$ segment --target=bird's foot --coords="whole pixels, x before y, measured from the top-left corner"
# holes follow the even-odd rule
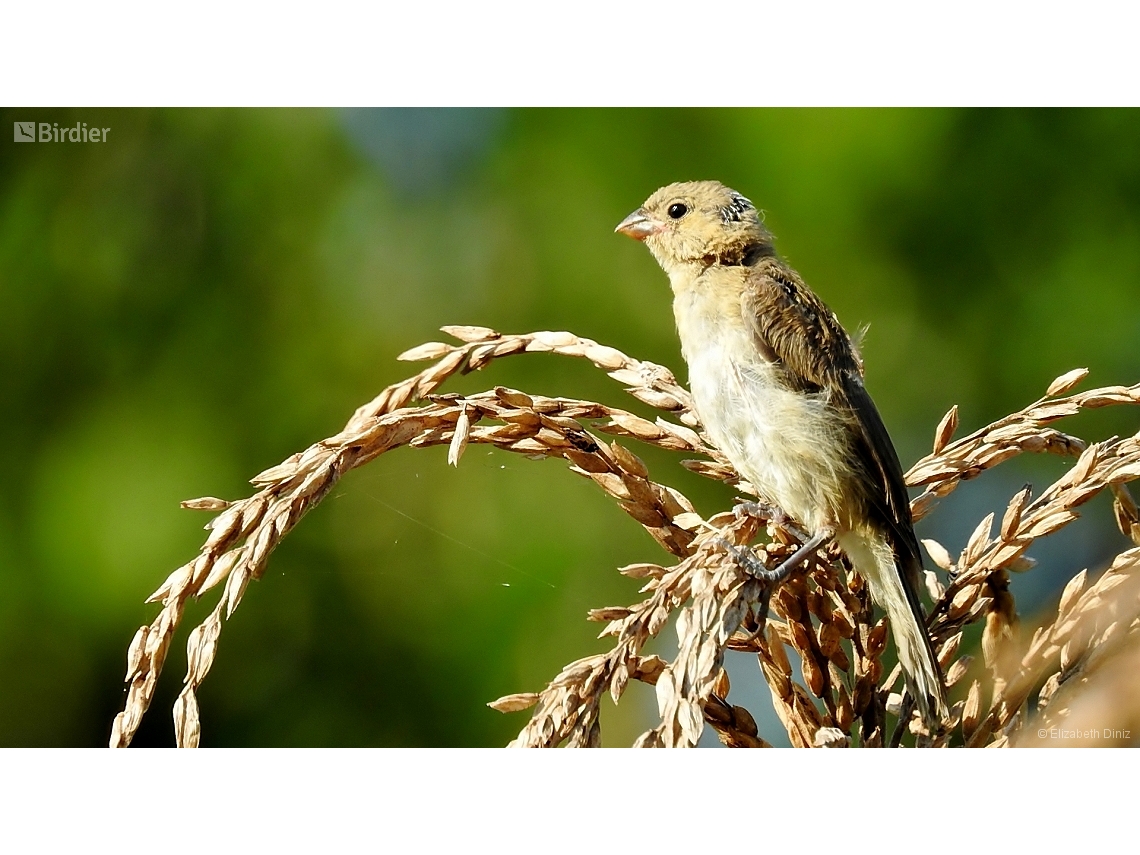
[[[762,635],[765,631],[773,585],[770,576],[771,572],[751,547],[735,545],[722,538],[719,544],[745,572],[768,583],[762,586],[759,599],[755,607],[755,627],[744,640],[744,644],[749,644]]]
[[[722,541],[722,546],[737,562],[745,571],[758,578],[770,582],[782,582],[794,571],[804,564],[814,553],[832,539],[834,532],[829,529],[823,529],[807,540],[796,552],[775,568],[768,568],[751,548],[732,545],[726,541]]]
[[[758,501],[744,500],[738,500],[734,506],[733,511],[737,519],[741,519],[745,517],[751,517],[764,522],[771,522],[777,525],[784,526],[790,523],[791,519],[781,508]]]
[[[751,547],[734,545],[725,539],[720,539],[720,545],[724,551],[733,558],[739,567],[749,574],[761,579],[768,580],[769,570]]]
[[[720,539],[720,545],[737,563],[745,572],[767,583],[763,586],[756,610],[756,628],[745,641],[750,643],[765,631],[771,595],[774,586],[786,579],[820,548],[833,539],[834,533],[831,529],[824,529],[809,539],[791,556],[775,568],[768,568],[751,547],[735,545],[724,539]]]
[[[750,644],[756,639],[764,635],[766,628],[766,624],[769,612],[772,589],[772,585],[764,585],[761,591],[760,597],[753,610],[753,614],[756,624],[755,629],[749,633],[745,641],[746,644]]]

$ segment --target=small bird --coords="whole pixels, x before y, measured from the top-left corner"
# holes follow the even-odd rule
[[[714,444],[763,497],[802,524],[813,537],[768,578],[781,578],[833,538],[867,582],[875,599],[887,612],[909,689],[927,725],[933,727],[946,715],[945,685],[928,637],[919,597],[922,563],[912,523],[909,500],[898,457],[874,403],[864,387],[861,357],[837,318],[774,250],[773,239],[750,200],[717,181],[696,181],[663,186],[617,226],[616,231],[644,242],[669,278],[674,297],[673,308],[697,414]]]

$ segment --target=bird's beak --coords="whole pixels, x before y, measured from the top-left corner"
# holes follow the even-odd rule
[[[615,231],[626,235],[636,240],[643,241],[649,236],[661,232],[665,228],[664,224],[649,217],[643,208],[639,208],[626,217],[615,229]]]

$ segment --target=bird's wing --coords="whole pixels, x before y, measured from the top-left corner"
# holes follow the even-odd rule
[[[750,270],[742,299],[742,314],[758,348],[771,360],[783,366],[792,385],[806,392],[826,391],[835,406],[850,411],[856,432],[853,450],[871,482],[867,498],[887,530],[907,581],[908,595],[916,609],[921,581],[921,559],[911,520],[909,498],[897,454],[879,414],[863,384],[861,362],[850,339],[832,312],[803,282],[795,272],[774,259],[766,259]]]

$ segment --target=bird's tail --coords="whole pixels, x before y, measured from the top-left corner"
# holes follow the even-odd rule
[[[838,542],[858,572],[866,579],[875,600],[887,613],[908,688],[927,726],[936,727],[947,715],[944,682],[927,633],[917,591],[908,590],[893,551],[885,536],[873,531],[854,531],[839,535]]]

